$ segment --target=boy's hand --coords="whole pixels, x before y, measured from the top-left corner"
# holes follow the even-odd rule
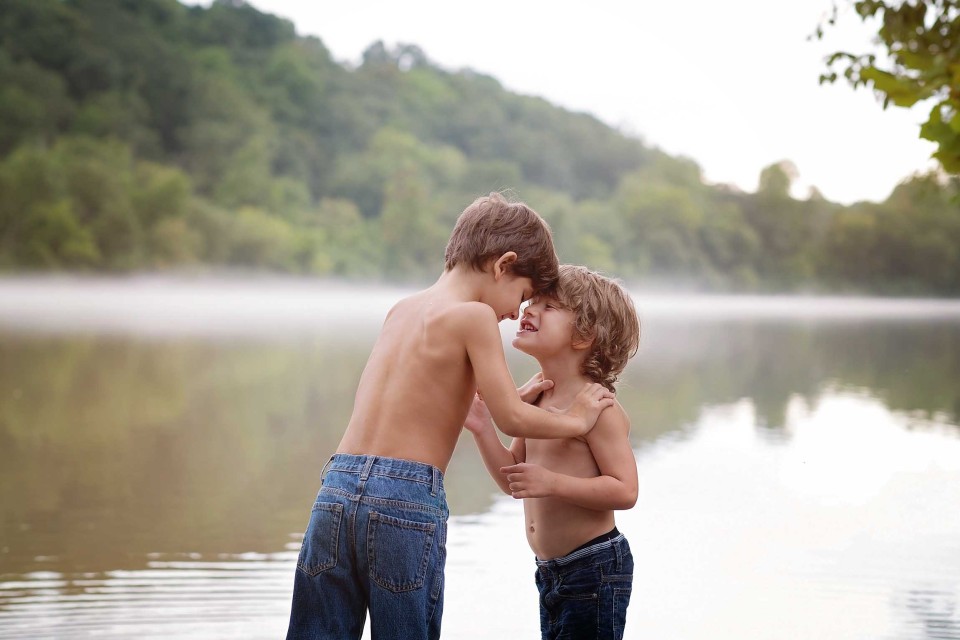
[[[480,395],[476,394],[464,423],[464,428],[475,434],[479,434],[494,427],[491,415],[485,403]]]
[[[537,400],[542,392],[553,387],[554,383],[550,380],[544,380],[542,372],[538,372],[529,380],[523,385],[517,389],[521,399],[526,403],[531,404]]]
[[[506,477],[512,497],[516,499],[548,497],[554,493],[554,482],[556,474],[539,465],[528,463],[519,463],[514,465],[502,467],[500,470]]]
[[[566,412],[583,420],[585,424],[583,434],[589,432],[595,424],[601,412],[615,403],[615,394],[598,383],[587,383],[578,394]]]

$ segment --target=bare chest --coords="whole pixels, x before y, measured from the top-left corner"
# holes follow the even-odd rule
[[[593,477],[599,474],[599,470],[588,444],[584,440],[577,438],[542,440],[530,439],[526,440],[526,462],[537,464],[553,471],[579,477]]]

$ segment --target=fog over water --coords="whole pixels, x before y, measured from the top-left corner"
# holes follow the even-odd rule
[[[0,326],[17,330],[60,332],[130,333],[144,336],[189,335],[216,337],[314,331],[320,321],[326,326],[379,324],[393,303],[416,289],[367,284],[273,276],[203,278],[148,276],[118,278],[28,277],[0,279]],[[635,287],[631,290],[642,319],[679,318],[692,320],[745,319],[821,319],[825,320],[932,319],[960,317],[960,300],[820,296],[689,294],[650,293]]]

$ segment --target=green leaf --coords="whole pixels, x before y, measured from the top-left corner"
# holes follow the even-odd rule
[[[913,80],[900,78],[892,74],[873,67],[867,67],[861,71],[860,75],[863,80],[873,82],[874,88],[886,94],[888,99],[898,106],[903,107],[910,107],[919,101],[930,97],[930,92]]]
[[[956,133],[960,135],[960,111],[954,112],[954,114],[949,123],[950,128]]]

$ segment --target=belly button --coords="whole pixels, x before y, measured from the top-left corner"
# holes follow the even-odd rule
[[[531,533],[535,532],[535,526],[531,524],[529,527],[529,529]]]

